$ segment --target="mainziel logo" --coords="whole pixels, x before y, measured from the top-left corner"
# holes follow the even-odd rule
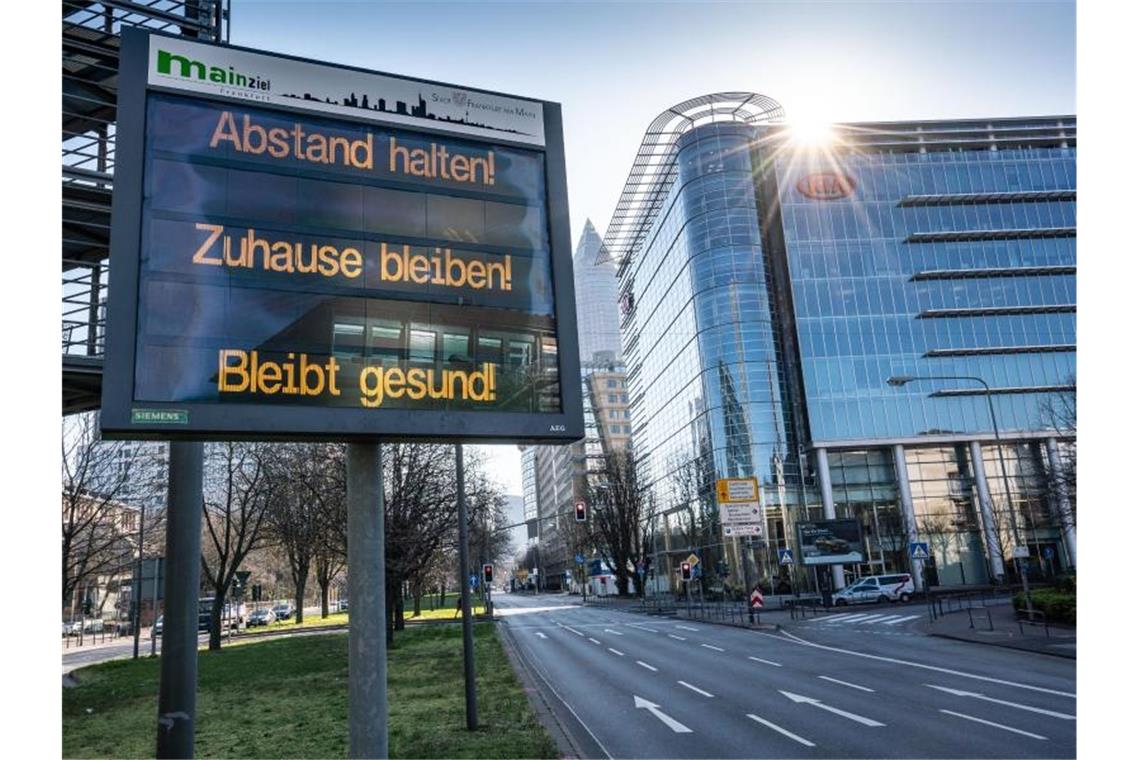
[[[807,174],[797,182],[796,187],[801,194],[812,199],[823,200],[833,200],[853,195],[855,184],[854,180],[846,175],[832,172]]]
[[[225,67],[211,66],[201,61],[160,49],[157,53],[156,69],[159,74],[203,81],[231,87],[265,91],[270,90],[270,80],[256,74],[245,74],[235,71],[233,66]]]

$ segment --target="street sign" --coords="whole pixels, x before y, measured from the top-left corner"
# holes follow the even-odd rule
[[[782,548],[778,550],[779,558],[779,565],[790,565],[794,564],[794,556],[793,551],[789,548]]]
[[[758,484],[756,478],[726,478],[717,480],[717,497],[722,534],[727,537],[744,536],[762,536],[764,532],[764,520],[762,515]]]
[[[1013,547],[1012,557],[1020,559],[1029,558],[1030,554],[1029,547],[1022,545]]]
[[[686,560],[691,566],[695,566],[700,563],[700,559],[695,553],[691,553]]]
[[[751,594],[750,599],[750,606],[753,608],[762,608],[764,604],[764,601],[762,593],[759,589],[754,589]]]
[[[469,578],[469,584],[472,589],[475,589],[478,585],[478,579],[475,574],[471,574]]]
[[[1043,555],[1045,559],[1053,559],[1055,552],[1052,546],[1046,546],[1043,550]]]
[[[909,542],[909,555],[912,560],[925,560],[930,557],[929,546],[927,542]]]
[[[575,560],[576,564],[581,565],[585,564],[585,557],[580,553],[575,554]]]

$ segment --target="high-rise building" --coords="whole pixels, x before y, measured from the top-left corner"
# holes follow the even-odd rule
[[[861,575],[909,571],[940,585],[981,583],[1014,575],[1013,546],[1028,550],[1030,575],[1050,575],[1076,566],[1074,493],[1075,419],[1066,414],[1075,390],[1075,116],[839,124],[825,143],[807,145],[784,125],[777,101],[747,92],[695,98],[665,111],[648,129],[603,246],[619,267],[624,355],[628,364],[634,450],[646,483],[653,484],[670,553],[700,550],[704,567],[728,567],[730,585],[760,577],[782,586],[776,549],[796,544],[794,523],[807,519],[854,518],[862,528],[864,562],[821,574],[812,582],[839,585]],[[767,522],[763,541],[744,543],[722,536],[711,489],[717,477],[757,476]],[[930,563],[911,562],[909,545],[921,541],[928,545]],[[658,573],[671,571],[668,557],[657,557]]]
[[[573,261],[580,360],[584,363],[596,361],[612,361],[621,356],[621,341],[618,313],[616,267],[605,257],[599,258],[602,241],[591,221],[587,220],[578,242]]]

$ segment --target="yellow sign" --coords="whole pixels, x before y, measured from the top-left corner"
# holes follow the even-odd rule
[[[746,478],[726,478],[717,480],[717,499],[719,503],[759,502],[758,483],[755,477]]]
[[[691,566],[695,566],[699,564],[700,560],[695,553],[691,553],[686,560]]]

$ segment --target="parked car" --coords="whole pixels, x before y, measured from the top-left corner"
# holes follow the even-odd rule
[[[294,615],[295,610],[294,610],[293,606],[287,603],[275,605],[272,609],[278,621],[284,622]]]
[[[841,606],[851,604],[881,602],[908,602],[916,589],[910,574],[894,574],[892,575],[866,576],[855,583],[835,593],[833,600],[835,604]]]
[[[84,622],[84,632],[89,633],[102,633],[104,630],[104,621],[101,619],[89,619]]]
[[[348,599],[340,599],[337,604],[337,612],[344,612],[348,611]]]
[[[79,635],[82,629],[82,621],[73,621],[71,622],[63,622],[63,636],[75,636]]]
[[[247,625],[250,627],[259,626],[266,626],[276,621],[276,615],[272,609],[265,608],[253,611],[249,616]]]
[[[152,636],[161,636],[163,631],[163,615],[159,615],[152,629]]]

